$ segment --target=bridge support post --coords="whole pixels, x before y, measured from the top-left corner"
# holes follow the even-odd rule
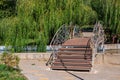
[[[95,71],[94,70],[95,58],[96,52],[96,48],[93,48],[92,57],[92,65],[91,72]]]

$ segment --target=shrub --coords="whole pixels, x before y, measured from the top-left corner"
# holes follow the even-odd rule
[[[1,56],[1,64],[4,64],[10,67],[18,68],[19,60],[20,60],[19,57],[12,53],[10,53],[4,52]]]
[[[28,80],[25,76],[20,73],[20,70],[14,68],[6,65],[4,64],[0,64],[0,80]]]

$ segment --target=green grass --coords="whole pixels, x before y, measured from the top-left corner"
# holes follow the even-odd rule
[[[27,80],[27,78],[20,73],[20,70],[16,69],[15,69],[11,67],[5,66],[7,65],[0,64],[0,80]]]

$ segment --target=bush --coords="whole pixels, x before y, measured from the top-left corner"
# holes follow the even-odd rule
[[[1,54],[0,59],[0,80],[27,80],[27,78],[21,74],[19,67],[18,69],[19,59],[20,61],[19,57],[12,53],[3,52],[5,53]]]
[[[21,74],[19,69],[16,69],[12,67],[8,66],[7,66],[4,64],[0,64],[0,80],[27,80],[27,78]]]
[[[13,67],[18,68],[19,60],[20,60],[18,56],[17,56],[12,53],[10,53],[4,52],[1,56],[1,64],[4,64],[10,67]]]

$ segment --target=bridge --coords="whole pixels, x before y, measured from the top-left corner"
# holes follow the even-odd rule
[[[89,71],[91,70],[93,65],[94,65],[94,55],[99,52],[103,52],[104,46],[104,31],[101,24],[99,22],[95,24],[93,30],[92,34],[86,35],[82,31],[79,26],[71,24],[69,25],[62,25],[55,34],[50,44],[52,51],[51,55],[47,63],[46,64],[46,65],[50,65],[51,67],[51,69],[56,70],[74,70],[85,71]]]

